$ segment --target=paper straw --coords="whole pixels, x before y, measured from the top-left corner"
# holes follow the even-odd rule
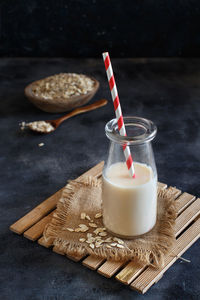
[[[108,80],[111,93],[115,111],[115,114],[117,119],[118,127],[121,136],[126,136],[126,131],[123,119],[123,117],[120,103],[117,89],[114,76],[109,54],[108,52],[105,52],[101,55],[103,55],[104,62]],[[135,174],[132,157],[131,155],[129,146],[127,144],[123,144],[123,149],[126,161],[127,167],[130,173],[131,177],[135,178]]]

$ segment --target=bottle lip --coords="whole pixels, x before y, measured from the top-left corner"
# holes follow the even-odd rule
[[[155,136],[157,132],[157,128],[155,124],[150,120],[143,118],[135,116],[127,116],[123,118],[125,127],[126,128],[127,136],[121,136],[118,129],[117,119],[116,118],[111,120],[107,123],[105,127],[105,131],[106,135],[110,140],[120,144],[124,144],[125,143],[128,145],[142,144],[151,141]],[[130,135],[127,129],[131,129],[131,131],[135,133]]]

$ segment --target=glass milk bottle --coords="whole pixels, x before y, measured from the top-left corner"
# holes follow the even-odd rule
[[[105,129],[106,135],[110,141],[109,153],[107,161],[104,167],[103,174],[102,198],[103,214],[103,222],[108,231],[120,237],[129,238],[147,233],[153,228],[156,222],[157,208],[157,174],[151,142],[156,135],[157,129],[152,121],[138,117],[123,117],[127,135],[126,137],[120,136],[118,129],[117,120],[113,119],[106,124]],[[124,144],[128,145],[130,149],[133,161],[135,173],[135,178],[131,177],[126,164],[123,149]]]

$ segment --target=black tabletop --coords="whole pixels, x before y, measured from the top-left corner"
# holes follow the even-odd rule
[[[114,117],[114,111],[102,60],[88,59],[84,60],[55,58],[51,59],[15,59],[0,59],[0,155],[1,169],[0,176],[1,188],[0,192],[1,210],[0,232],[1,236],[0,251],[0,294],[2,299],[110,299],[200,299],[200,289],[199,280],[200,276],[199,251],[200,241],[196,242],[183,256],[192,262],[188,263],[179,260],[168,270],[160,281],[156,284],[144,295],[140,295],[113,279],[108,279],[70,260],[9,231],[10,225],[52,194],[65,185],[67,180],[75,178],[91,167],[107,157],[108,141],[104,132],[105,123]],[[153,120],[159,129],[153,144],[159,180],[195,195],[200,195],[200,165],[200,60],[192,59],[114,59],[113,64],[114,70],[124,115],[134,115],[143,117]],[[61,114],[48,114],[37,109],[24,97],[24,88],[29,82],[60,72],[72,72],[90,74],[100,81],[100,88],[92,102],[101,98],[106,98],[110,101],[107,106],[86,114],[80,115],[66,121],[55,132],[48,135],[41,135],[19,130],[19,122],[24,121],[42,120],[57,117]],[[39,147],[38,143],[44,143],[44,147]]]

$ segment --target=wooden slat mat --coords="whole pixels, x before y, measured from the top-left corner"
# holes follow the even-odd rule
[[[145,293],[149,288],[161,278],[166,270],[200,237],[200,199],[187,193],[183,193],[174,187],[172,196],[177,205],[178,213],[175,226],[176,242],[173,248],[165,259],[165,263],[162,269],[157,270],[148,266],[142,266],[130,261],[116,262],[103,259],[92,256],[66,256],[70,259],[77,262],[82,260],[83,265],[109,278],[113,276],[120,282],[141,293]],[[51,247],[53,252],[63,255],[56,247],[52,247],[52,241],[47,243],[44,239],[42,235],[45,225],[50,221],[59,199],[61,195],[62,189],[61,189],[36,207],[23,217],[10,226],[10,230],[18,234],[23,234],[25,238],[34,241],[47,248]],[[103,161],[79,177],[90,176],[100,177],[102,173]],[[161,183],[157,183],[161,189],[166,189],[168,185]]]

